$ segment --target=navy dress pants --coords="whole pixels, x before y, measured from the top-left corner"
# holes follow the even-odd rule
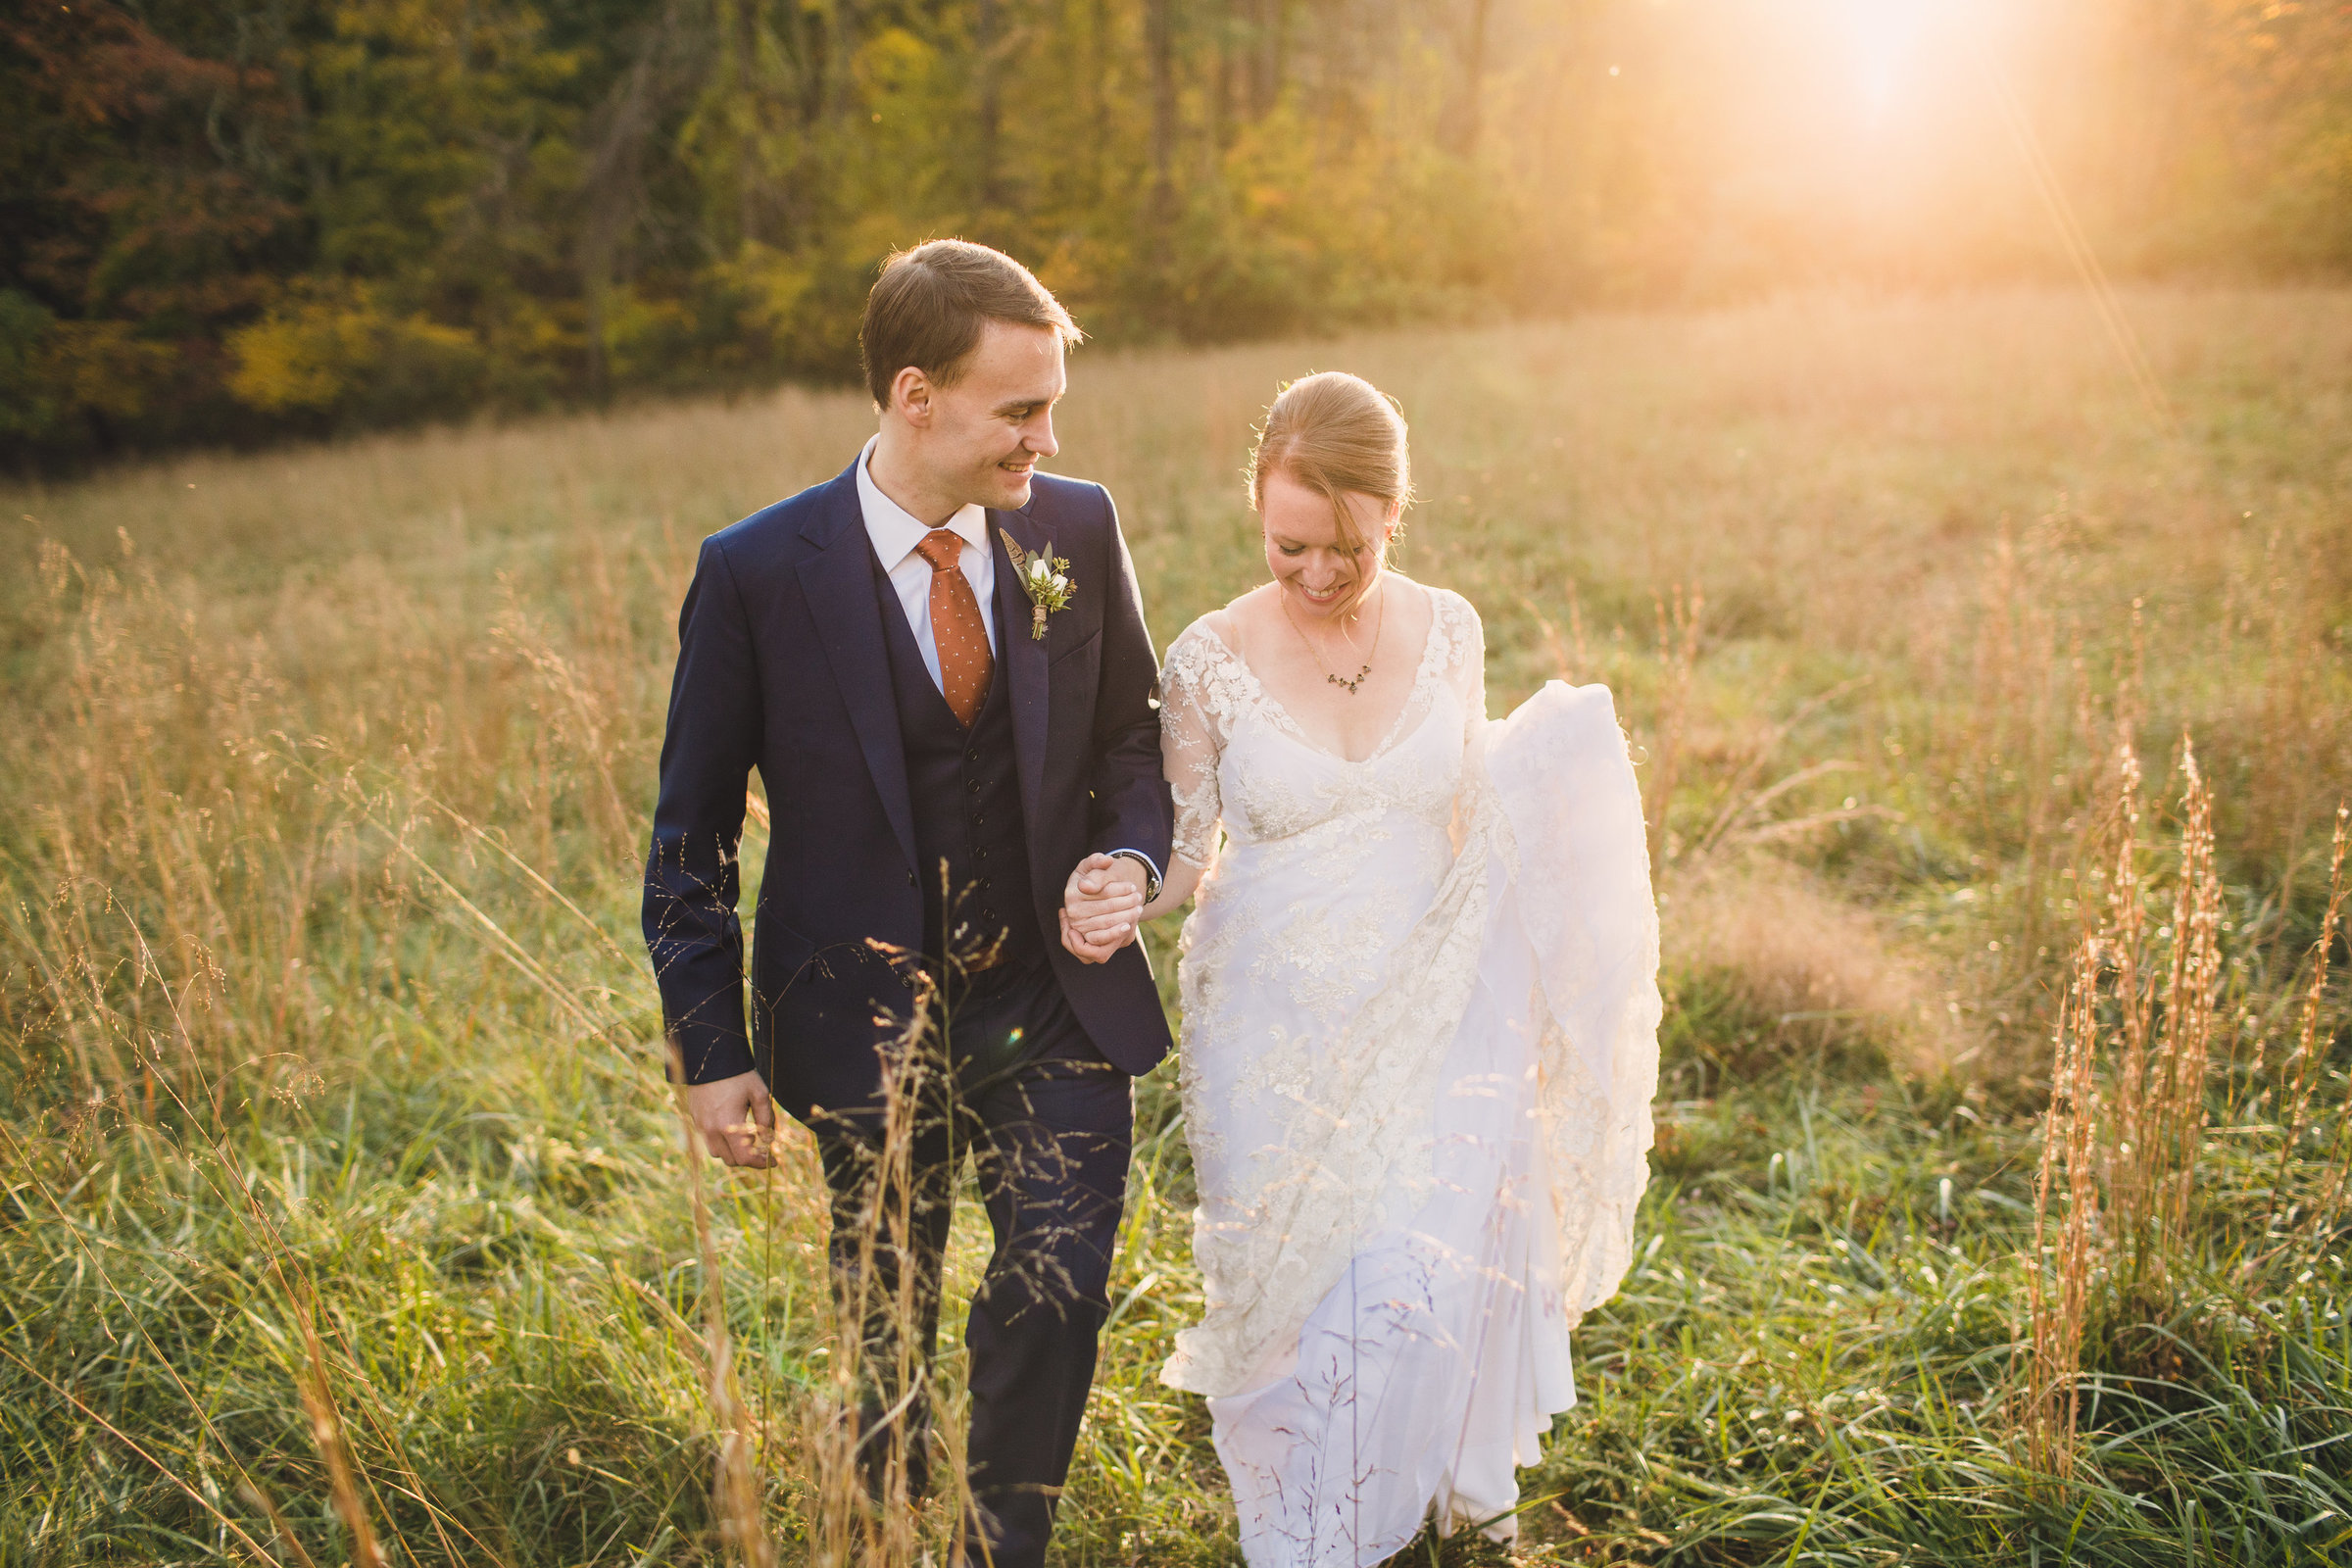
[[[1132,1141],[1132,1087],[1127,1075],[1102,1057],[1070,1011],[1050,966],[1043,962],[986,970],[955,986],[937,1022],[912,1133],[898,1160],[888,1157],[880,1125],[836,1121],[818,1130],[817,1143],[833,1202],[829,1259],[847,1313],[864,1319],[861,1457],[875,1486],[894,1445],[904,1443],[910,1486],[919,1494],[928,1482],[930,1432],[925,1386],[938,1324],[941,1261],[961,1168],[968,1152],[995,1240],[991,1261],[970,1304],[967,1334],[970,1421],[966,1457],[974,1513],[966,1524],[968,1560],[1014,1568],[1043,1565],[1056,1499],[1065,1479],[1095,1368]]]

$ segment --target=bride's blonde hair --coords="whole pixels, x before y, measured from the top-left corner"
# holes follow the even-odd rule
[[[1283,387],[1266,415],[1250,461],[1248,479],[1251,509],[1262,511],[1264,484],[1275,471],[1325,497],[1332,507],[1338,538],[1345,548],[1371,547],[1378,561],[1386,541],[1368,540],[1343,499],[1348,492],[1368,496],[1398,512],[1412,501],[1406,422],[1396,402],[1360,377],[1340,370],[1309,374]],[[1343,609],[1352,610],[1369,586],[1373,573],[1364,571]]]

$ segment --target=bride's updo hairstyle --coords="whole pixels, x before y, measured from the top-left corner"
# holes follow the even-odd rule
[[[1368,547],[1378,562],[1386,542],[1368,538],[1342,498],[1349,492],[1370,497],[1387,509],[1408,507],[1412,500],[1406,423],[1396,403],[1357,375],[1324,370],[1287,384],[1269,409],[1249,465],[1248,478],[1251,507],[1261,511],[1266,478],[1278,472],[1329,500],[1341,545],[1349,549]],[[1375,573],[1365,569],[1341,611],[1352,611],[1369,587]]]

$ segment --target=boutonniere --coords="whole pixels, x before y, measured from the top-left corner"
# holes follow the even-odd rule
[[[1028,553],[1007,531],[1001,529],[1001,534],[1016,572],[1033,608],[1031,635],[1033,641],[1045,639],[1049,613],[1066,608],[1074,593],[1074,585],[1066,574],[1069,561],[1052,555],[1050,541],[1045,552]]]

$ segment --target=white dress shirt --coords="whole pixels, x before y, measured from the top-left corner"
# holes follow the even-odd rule
[[[884,494],[867,469],[878,436],[868,441],[857,466],[857,483],[865,530],[903,607],[931,680],[945,692],[929,608],[933,569],[917,548],[933,527],[914,517]],[[992,603],[996,564],[988,536],[985,509],[968,503],[944,523],[963,541],[958,562],[976,596],[992,655],[1000,654]]]

